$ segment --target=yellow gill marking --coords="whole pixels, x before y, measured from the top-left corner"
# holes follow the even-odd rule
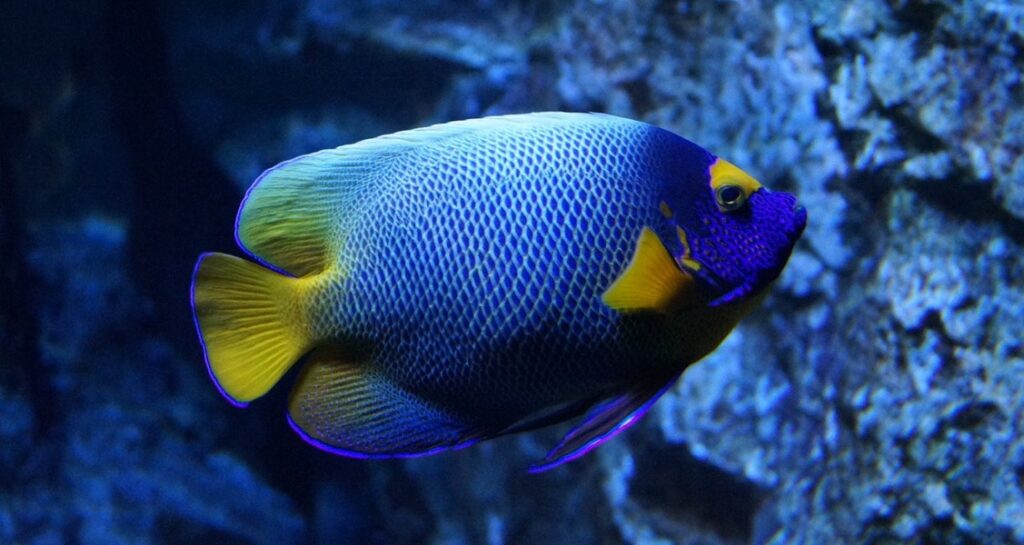
[[[701,270],[702,265],[691,257],[691,249],[689,245],[686,233],[682,228],[677,226],[676,229],[678,238],[683,247],[684,251],[682,258],[683,264],[694,270]]]
[[[652,311],[664,314],[669,314],[684,305],[693,290],[693,278],[681,270],[655,233],[649,227],[644,227],[638,240],[633,258],[625,270],[602,295],[603,302],[609,307],[619,312],[644,311]]]
[[[717,158],[710,168],[711,186],[712,190],[716,190],[723,185],[736,185],[741,187],[747,197],[762,186],[759,182],[744,171],[722,158]]]

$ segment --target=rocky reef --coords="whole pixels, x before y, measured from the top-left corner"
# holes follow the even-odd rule
[[[0,490],[0,543],[386,543],[390,544],[621,543],[635,544],[1024,543],[1024,89],[1024,7],[1014,1],[970,0],[695,2],[652,0],[361,0],[271,0],[248,7],[201,1],[2,2],[0,22]],[[188,310],[188,277],[200,250],[233,251],[232,220],[243,190],[263,168],[298,154],[387,132],[456,118],[550,109],[610,112],[664,126],[743,166],[770,186],[796,193],[809,210],[809,227],[772,295],[714,354],[695,366],[637,427],[582,459],[552,472],[531,476],[523,470],[565,431],[559,428],[510,437],[442,456],[405,461],[365,462],[332,457],[308,447],[290,433],[281,415],[287,392],[276,392],[242,412],[223,403],[207,379]]]

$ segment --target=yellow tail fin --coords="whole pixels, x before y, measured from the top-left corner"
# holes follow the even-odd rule
[[[300,357],[313,347],[313,335],[304,311],[303,297],[306,281],[282,275],[259,265],[227,254],[209,253],[199,257],[192,279],[192,304],[194,320],[203,346],[210,375],[224,395],[238,406],[264,395]]]

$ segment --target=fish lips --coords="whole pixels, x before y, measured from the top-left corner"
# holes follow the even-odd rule
[[[711,295],[707,304],[711,307],[717,307],[742,300],[759,292],[776,279],[780,275],[796,244],[807,225],[807,210],[796,199],[793,195],[786,193],[774,193],[762,188],[752,194],[752,206],[757,206],[756,201],[760,198],[782,199],[782,201],[790,201],[777,209],[789,211],[789,219],[782,224],[787,242],[777,254],[778,261],[776,266],[758,269],[754,271],[737,287],[728,290],[726,282],[707,267],[696,269],[689,267],[684,263],[679,263],[681,270],[698,280],[706,289],[702,291]]]

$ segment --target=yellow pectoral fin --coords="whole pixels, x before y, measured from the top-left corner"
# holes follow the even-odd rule
[[[612,309],[622,312],[637,311],[652,311],[660,313],[668,313],[683,303],[692,292],[694,279],[681,271],[656,234],[646,226],[640,235],[633,258],[626,269],[602,295],[603,302]]]

